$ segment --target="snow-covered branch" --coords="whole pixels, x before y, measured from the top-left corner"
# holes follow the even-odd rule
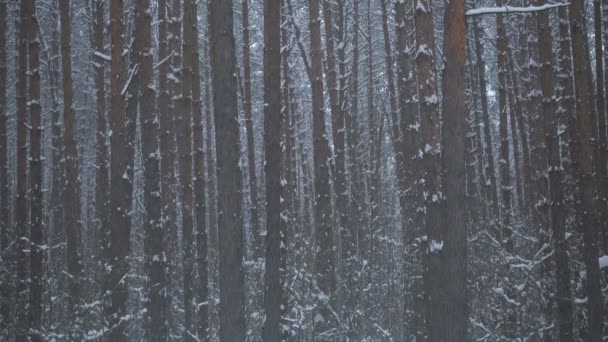
[[[536,6],[518,7],[512,6],[490,7],[484,7],[470,10],[466,11],[465,15],[468,16],[484,15],[489,14],[498,14],[521,13],[528,13],[542,11],[554,8],[565,6],[569,6],[569,3],[556,3],[552,4],[547,4],[540,6]]]

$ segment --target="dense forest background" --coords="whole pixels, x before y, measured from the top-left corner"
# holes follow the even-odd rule
[[[608,1],[483,0],[0,0],[0,341],[224,341],[603,341],[607,333],[608,239],[608,159],[607,130]]]

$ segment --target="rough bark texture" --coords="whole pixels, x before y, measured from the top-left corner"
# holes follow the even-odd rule
[[[573,168],[578,189],[578,200],[575,207],[577,215],[575,226],[583,235],[583,243],[581,249],[586,270],[587,279],[586,284],[587,305],[589,321],[588,340],[594,342],[602,341],[602,324],[604,312],[600,286],[600,272],[598,258],[598,236],[596,231],[597,219],[595,212],[594,193],[595,189],[593,159],[593,147],[591,141],[594,136],[591,122],[595,108],[592,97],[591,81],[591,71],[587,61],[587,33],[584,12],[584,2],[580,0],[571,1],[569,8],[571,31],[572,52],[574,69],[575,94],[576,106],[574,120],[573,140],[571,142],[571,150],[573,161]]]
[[[128,279],[129,263],[127,259],[130,249],[130,230],[131,184],[128,167],[129,163],[127,148],[128,141],[127,124],[124,95],[122,91],[125,83],[123,51],[124,43],[123,0],[110,0],[110,16],[111,88],[110,129],[112,133],[110,137],[111,159],[110,181],[111,185],[110,196],[110,262],[111,268],[109,286],[111,290],[111,304],[106,317],[110,327],[109,338],[118,342],[127,341],[127,335],[126,328],[128,324],[127,310],[128,290]]]
[[[258,194],[255,155],[252,102],[251,65],[249,18],[249,0],[242,0],[243,29],[243,79],[243,102],[247,143],[247,152],[249,181],[250,199],[251,225],[252,243],[253,256],[257,259],[263,255],[264,246],[261,231],[258,208]]]
[[[213,102],[215,110],[216,146],[218,200],[219,281],[220,295],[220,341],[224,342],[245,340],[246,328],[244,313],[245,302],[243,258],[243,224],[241,196],[242,192],[242,177],[239,165],[240,153],[237,98],[235,43],[233,28],[232,0],[211,0],[209,4],[209,13],[211,41],[211,58],[213,86]]]
[[[41,156],[41,146],[42,130],[40,96],[40,41],[38,35],[38,21],[36,11],[36,5],[34,0],[30,0],[31,13],[28,18],[28,33],[29,97],[29,109],[30,115],[29,119],[30,135],[29,144],[30,148],[29,155],[29,161],[30,231],[30,267],[29,320],[29,333],[31,341],[43,341],[41,326],[43,308],[42,304],[43,282],[44,239],[46,235],[43,219],[43,199],[42,194],[43,168]]]
[[[190,10],[194,13],[193,28],[193,73],[192,96],[193,141],[193,164],[194,176],[193,180],[194,212],[196,227],[197,258],[196,262],[197,266],[197,303],[195,309],[197,315],[196,320],[196,324],[197,336],[204,341],[208,339],[209,320],[208,289],[208,247],[206,215],[205,178],[204,161],[203,124],[201,94],[201,80],[198,21],[196,16],[197,10],[197,2],[192,2]]]
[[[264,309],[266,317],[263,329],[263,341],[278,342],[282,340],[281,319],[283,296],[281,277],[281,266],[282,252],[281,243],[283,231],[283,222],[281,216],[283,191],[281,177],[282,156],[281,145],[281,126],[282,122],[281,107],[281,36],[280,1],[274,0],[264,0],[264,7],[264,129],[266,196],[266,221],[267,225],[266,242]]]
[[[6,108],[7,100],[7,53],[6,49],[7,31],[7,3],[3,0],[0,3],[0,251],[2,251],[1,262],[10,269],[10,265],[11,261],[6,251],[10,241],[9,204],[8,165],[7,112]],[[7,335],[10,318],[10,280],[7,274],[2,279],[2,285],[0,285],[0,325],[0,337],[9,339]]]
[[[334,247],[332,228],[330,187],[328,158],[330,153],[326,134],[323,92],[323,82],[322,63],[323,53],[321,47],[320,15],[319,2],[324,0],[309,0],[309,26],[311,41],[311,60],[313,135],[315,194],[314,210],[317,250],[315,258],[318,292],[318,307],[315,317],[315,335],[321,340],[331,339],[326,335],[319,335],[334,327],[334,318],[331,312],[331,307],[334,303],[334,295],[336,284],[334,262]]]
[[[27,111],[27,38],[27,19],[30,13],[28,0],[21,0],[19,8],[19,25],[17,38],[18,72],[16,87],[17,131],[16,177],[17,187],[16,191],[15,216],[16,268],[16,286],[15,293],[18,297],[16,301],[16,339],[26,341],[28,334],[28,313],[27,309],[28,301],[28,275],[29,263],[27,251],[29,238],[27,222],[27,163],[26,159],[27,149],[26,139]]]
[[[135,4],[135,32],[134,51],[140,64],[139,72],[140,76],[138,88],[140,103],[141,151],[144,167],[144,192],[143,199],[145,208],[144,229],[145,233],[144,246],[146,272],[148,277],[147,284],[147,299],[145,303],[146,312],[144,316],[147,326],[146,336],[149,341],[165,341],[167,337],[167,326],[165,317],[169,312],[166,306],[165,256],[163,250],[163,240],[164,234],[162,229],[161,214],[160,181],[159,125],[155,108],[156,96],[153,75],[153,57],[151,49],[151,27],[150,0],[138,0]]]
[[[193,50],[193,41],[198,38],[193,35],[193,24],[197,14],[192,12],[194,0],[184,0],[183,20],[182,61],[181,77],[182,91],[179,110],[176,117],[176,127],[179,131],[178,150],[180,169],[181,206],[182,218],[182,242],[183,254],[182,258],[183,286],[183,294],[185,318],[183,335],[185,340],[191,340],[194,335],[194,304],[193,300],[194,270],[193,211],[192,170],[192,86]]]
[[[441,276],[450,281],[439,281],[440,303],[438,321],[430,326],[442,326],[435,341],[464,341],[468,340],[467,329],[467,231],[465,219],[466,208],[465,159],[466,118],[465,97],[465,51],[466,45],[465,0],[453,0],[446,4],[444,16],[444,55],[445,63],[442,80],[443,106],[442,152],[443,160],[443,176],[445,180],[444,192],[446,197],[445,204],[445,221],[440,238],[444,241],[443,249],[440,253],[441,260]]]
[[[82,225],[80,215],[80,184],[78,154],[76,143],[76,120],[73,102],[72,70],[70,0],[61,0],[59,5],[61,24],[61,49],[64,97],[64,145],[66,176],[64,203],[65,233],[67,245],[66,261],[69,275],[68,284],[70,298],[67,312],[75,319],[72,331],[77,337],[79,310],[81,298],[81,277],[82,267],[80,250]]]

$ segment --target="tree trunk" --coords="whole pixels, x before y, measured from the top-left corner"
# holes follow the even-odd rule
[[[194,51],[193,42],[198,38],[194,36],[193,25],[197,13],[192,13],[194,6],[193,0],[184,0],[183,20],[182,63],[181,76],[182,92],[179,110],[176,117],[176,127],[179,131],[178,150],[180,169],[182,226],[183,260],[183,295],[185,316],[184,339],[191,340],[194,335],[194,309],[193,305],[194,265],[193,216],[192,164],[192,76]]]
[[[426,0],[418,0],[415,11],[415,33],[417,48],[416,60],[420,118],[420,124],[422,143],[421,175],[424,180],[422,205],[425,209],[424,220],[424,231],[426,238],[423,254],[423,283],[427,308],[427,323],[429,330],[430,341],[440,340],[442,325],[440,308],[441,304],[441,284],[442,270],[441,265],[443,252],[439,246],[443,246],[444,242],[443,222],[444,218],[441,210],[444,203],[444,196],[441,189],[440,119],[437,93],[434,30],[431,2]],[[457,156],[464,158],[464,154]]]
[[[441,304],[437,310],[441,314],[435,317],[440,320],[430,326],[443,326],[436,341],[464,341],[468,339],[467,332],[467,231],[465,219],[466,208],[465,160],[466,117],[465,98],[465,51],[466,47],[465,0],[451,0],[446,6],[444,17],[444,56],[445,64],[442,80],[443,106],[442,155],[443,176],[445,180],[444,192],[446,197],[445,204],[445,220],[440,237],[445,243],[440,253],[442,276],[451,281],[439,282],[440,292],[444,297],[439,300]]]
[[[28,18],[28,38],[29,87],[30,135],[29,144],[30,148],[29,163],[30,169],[29,173],[30,219],[30,266],[29,325],[31,341],[44,341],[41,329],[42,311],[43,262],[45,251],[44,247],[46,234],[43,219],[43,199],[42,195],[43,169],[41,154],[42,122],[41,121],[39,55],[40,55],[40,40],[38,36],[38,23],[35,0],[29,0],[30,14]]]
[[[9,195],[8,172],[8,155],[7,122],[8,117],[7,112],[7,49],[7,4],[4,0],[0,0],[0,5],[0,251],[6,251],[8,247],[10,239]],[[0,285],[0,324],[0,337],[8,339],[7,333],[10,320],[11,309],[10,304],[11,300],[10,295],[11,291],[10,286],[10,275],[7,274],[2,277],[2,285]],[[3,264],[10,268],[10,257],[5,253],[2,257]]]
[[[28,334],[28,269],[29,263],[27,251],[29,238],[27,220],[27,143],[26,132],[27,118],[27,35],[28,19],[31,13],[29,0],[20,0],[19,24],[17,40],[18,60],[16,92],[17,126],[17,144],[16,161],[17,171],[16,180],[17,184],[15,210],[15,228],[17,280],[15,296],[18,296],[16,302],[16,339],[26,341]]]
[[[109,332],[109,339],[119,342],[127,341],[126,328],[129,322],[126,318],[128,294],[128,279],[129,263],[127,259],[130,251],[130,215],[129,210],[131,206],[131,179],[129,179],[129,163],[128,154],[125,146],[129,143],[128,136],[124,94],[122,92],[125,83],[123,51],[124,43],[123,0],[110,0],[110,39],[111,61],[111,88],[110,129],[112,133],[110,137],[111,160],[110,181],[111,185],[110,196],[110,262],[111,266],[109,288],[113,289],[111,293],[111,305],[106,318],[112,328]]]
[[[606,125],[606,113],[604,87],[604,74],[602,32],[602,10],[600,0],[593,0],[594,14],[594,26],[596,74],[596,91],[595,95],[597,112],[597,128],[598,126],[597,141],[595,147],[597,151],[594,158],[597,158],[596,169],[596,177],[598,178],[597,195],[597,210],[599,222],[599,228],[603,236],[603,247],[604,253],[608,253],[608,172],[607,168],[608,156],[608,151]]]
[[[489,216],[492,221],[498,220],[500,214],[498,201],[496,173],[494,163],[494,155],[491,134],[491,127],[489,110],[488,106],[486,78],[486,65],[483,59],[483,44],[482,42],[483,30],[476,17],[474,20],[474,33],[475,43],[476,63],[478,70],[480,96],[482,108],[483,133],[485,142],[486,155],[485,170],[488,181],[486,185],[491,202]]]
[[[193,28],[193,55],[192,104],[193,134],[193,161],[194,176],[193,181],[194,211],[196,227],[197,257],[198,284],[196,285],[197,293],[196,292],[197,299],[195,308],[197,336],[203,341],[208,339],[209,320],[208,305],[209,298],[208,293],[208,247],[206,215],[205,178],[204,161],[203,124],[201,94],[201,76],[200,63],[198,19],[196,14],[198,9],[196,2],[193,2],[190,10],[194,15],[192,26]]]
[[[555,321],[545,322],[546,327],[552,324],[557,325],[559,342],[573,341],[572,329],[573,310],[570,287],[570,279],[568,247],[565,235],[566,218],[562,190],[562,171],[559,146],[559,137],[558,133],[559,123],[556,116],[555,85],[554,69],[552,65],[553,57],[551,30],[549,20],[549,15],[545,10],[538,14],[537,20],[539,41],[539,60],[541,67],[541,88],[543,96],[542,114],[545,134],[545,144],[547,149],[550,205],[550,220],[554,250],[555,276],[555,301],[557,305]],[[545,4],[546,0],[541,0],[536,3],[540,6]]]
[[[274,0],[264,0],[264,7],[264,127],[266,204],[266,221],[267,225],[266,242],[264,308],[266,318],[263,329],[263,340],[270,342],[278,342],[282,340],[281,321],[281,306],[283,302],[281,267],[283,255],[281,246],[282,234],[286,234],[283,227],[281,198],[285,196],[281,180],[282,153],[281,148],[281,126],[282,122],[281,105],[281,34],[280,1]]]
[[[309,0],[309,26],[311,42],[311,75],[313,126],[314,174],[314,187],[316,192],[314,205],[317,249],[315,262],[317,275],[317,282],[319,297],[319,306],[315,315],[314,334],[321,340],[325,340],[321,334],[335,327],[335,321],[331,312],[331,308],[335,301],[334,295],[336,284],[334,261],[334,245],[332,227],[332,215],[330,191],[330,179],[328,161],[330,153],[326,132],[323,93],[323,86],[321,36],[319,14],[319,2],[325,0]],[[328,66],[328,73],[332,72],[332,68]]]
[[[143,197],[145,210],[144,227],[145,234],[144,247],[146,272],[148,277],[147,288],[146,312],[144,316],[147,326],[147,339],[153,341],[164,341],[167,337],[167,326],[165,318],[168,312],[166,305],[165,259],[163,248],[163,240],[164,234],[161,221],[160,174],[159,134],[159,123],[155,109],[156,97],[153,76],[153,55],[151,49],[151,29],[150,0],[138,0],[135,4],[135,29],[134,52],[140,65],[139,72],[140,76],[138,88],[140,103],[141,150],[144,166],[144,176]]]
[[[245,117],[247,144],[248,172],[249,176],[251,224],[252,243],[253,255],[255,259],[262,257],[264,246],[262,240],[261,231],[258,208],[258,194],[256,170],[253,120],[252,103],[250,48],[249,11],[249,0],[242,0],[243,30],[243,74],[244,79],[243,86],[243,104]]]
[[[594,106],[592,98],[591,79],[591,71],[587,61],[587,33],[584,13],[584,2],[580,0],[571,1],[569,9],[571,30],[572,51],[574,70],[575,94],[576,103],[573,138],[571,142],[571,149],[573,161],[573,169],[576,176],[578,188],[578,200],[575,209],[578,217],[575,225],[583,235],[582,255],[586,270],[586,289],[589,323],[589,341],[597,342],[602,340],[602,325],[604,312],[600,286],[600,273],[598,255],[597,234],[595,230],[597,223],[597,218],[594,212],[594,192],[596,186],[593,175],[593,147],[591,141],[594,136],[591,120],[593,116]]]
[[[211,0],[209,7],[209,25],[211,32],[211,63],[213,67],[213,93],[216,131],[222,133],[216,135],[216,149],[218,192],[218,223],[220,310],[220,341],[241,341],[245,339],[246,329],[244,313],[245,306],[243,252],[242,181],[241,171],[239,166],[240,152],[238,118],[236,72],[235,43],[233,28],[232,0]]]

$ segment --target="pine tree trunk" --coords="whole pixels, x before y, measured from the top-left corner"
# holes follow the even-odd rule
[[[180,174],[182,225],[182,253],[184,310],[185,314],[184,339],[190,341],[194,333],[194,309],[193,305],[194,265],[193,216],[192,165],[192,90],[193,42],[198,37],[194,37],[193,24],[197,14],[192,12],[194,4],[192,0],[184,0],[183,20],[182,63],[181,76],[182,92],[179,110],[176,117],[176,127],[179,131],[178,146],[178,152],[180,167]]]
[[[197,258],[196,262],[198,274],[196,290],[197,288],[195,313],[197,314],[196,321],[197,336],[203,341],[208,339],[209,319],[208,311],[209,307],[208,303],[209,299],[208,292],[208,247],[206,213],[205,180],[204,160],[203,125],[201,93],[201,80],[198,20],[196,14],[198,9],[196,2],[192,4],[191,12],[194,13],[193,28],[193,72],[192,95],[193,143],[193,165],[194,175],[193,179],[194,213],[196,226]]]
[[[335,326],[335,321],[330,308],[335,302],[334,294],[336,286],[334,259],[334,245],[332,229],[332,214],[330,191],[330,180],[328,160],[330,153],[326,132],[323,93],[323,85],[321,37],[319,14],[319,2],[325,0],[309,0],[309,26],[311,41],[311,58],[313,130],[314,168],[314,187],[316,192],[314,206],[317,250],[315,260],[319,298],[319,306],[315,314],[314,325],[315,336],[319,337],[319,341],[326,340],[321,334]],[[332,73],[333,68],[328,66],[328,74]]]
[[[211,64],[213,68],[213,95],[215,111],[214,115],[216,131],[216,147],[218,198],[218,232],[219,254],[220,318],[220,341],[245,341],[246,327],[244,314],[245,300],[243,258],[243,222],[241,197],[243,188],[241,171],[239,165],[240,153],[237,98],[235,42],[233,28],[232,0],[212,0],[209,5],[209,25],[211,36]]]
[[[129,163],[126,145],[130,143],[128,139],[125,100],[122,91],[126,81],[123,55],[124,41],[123,0],[110,0],[110,40],[111,62],[111,86],[110,129],[112,133],[110,137],[111,161],[110,178],[111,187],[110,194],[110,264],[111,268],[109,286],[112,290],[110,298],[112,302],[106,318],[112,328],[109,332],[109,339],[119,342],[127,341],[126,328],[128,324],[127,316],[128,280],[129,263],[127,259],[130,249],[130,221],[129,210],[131,206],[131,179],[129,179]]]
[[[30,150],[29,161],[30,228],[30,266],[29,325],[31,341],[43,341],[41,321],[42,320],[43,262],[45,252],[44,248],[45,228],[43,221],[43,199],[42,195],[43,169],[41,154],[41,146],[42,130],[40,96],[40,74],[39,70],[40,40],[38,36],[38,21],[36,11],[36,5],[34,0],[29,0],[31,12],[28,19],[28,47],[29,53],[28,58],[29,70],[29,89],[30,135],[29,142]]]
[[[485,142],[486,153],[485,170],[488,182],[486,185],[491,202],[489,216],[492,221],[498,220],[500,214],[499,209],[496,174],[494,162],[494,151],[491,135],[491,127],[487,96],[486,73],[486,65],[483,58],[483,45],[482,41],[483,31],[478,19],[474,18],[474,32],[475,45],[476,63],[478,70],[480,96],[482,108],[483,134]]]
[[[573,136],[571,143],[571,149],[573,161],[573,169],[578,188],[578,200],[575,207],[577,215],[575,226],[583,235],[582,255],[586,270],[586,285],[587,305],[589,321],[589,341],[597,342],[602,340],[602,325],[604,312],[600,286],[600,272],[598,258],[597,234],[595,228],[597,224],[597,218],[594,211],[594,193],[596,185],[594,181],[593,154],[593,147],[591,141],[594,136],[592,119],[595,106],[592,99],[591,78],[591,71],[587,61],[587,33],[584,12],[584,2],[580,0],[571,1],[569,8],[571,31],[572,52],[574,69],[575,95],[576,105]]]
[[[278,342],[282,340],[281,321],[281,306],[283,302],[281,267],[283,255],[281,246],[282,234],[285,234],[281,213],[283,213],[281,200],[284,196],[284,189],[281,180],[282,155],[281,148],[281,126],[282,122],[281,107],[281,32],[280,1],[274,0],[264,0],[264,7],[264,128],[266,201],[267,205],[266,214],[267,231],[266,236],[266,242],[264,308],[266,318],[263,329],[263,340],[270,342]]]
[[[7,121],[8,117],[7,106],[7,24],[7,5],[6,1],[2,0],[0,2],[0,251],[6,251],[10,242],[9,194],[8,173],[8,152]],[[0,288],[0,329],[0,337],[8,339],[7,333],[10,322],[11,309],[10,304],[11,300],[10,295],[11,291],[10,286],[10,275],[6,274],[2,277]],[[8,253],[2,254],[2,263],[11,270],[10,259]]]
[[[31,12],[29,6],[29,0],[21,0],[19,8],[19,24],[17,40],[18,60],[16,92],[17,126],[17,144],[16,161],[17,171],[16,180],[17,184],[15,210],[15,229],[17,281],[15,295],[18,296],[16,302],[16,340],[26,340],[28,335],[28,281],[29,257],[27,253],[29,236],[27,222],[27,146],[26,142],[27,108],[27,35],[28,19]]]
[[[603,236],[603,247],[604,253],[608,253],[608,172],[607,168],[608,156],[608,151],[606,125],[606,114],[604,86],[604,73],[602,31],[602,10],[600,0],[593,0],[594,14],[594,24],[595,28],[594,33],[595,42],[596,82],[596,89],[595,96],[597,112],[597,128],[598,126],[597,141],[595,147],[597,151],[595,157],[597,159],[596,168],[596,177],[598,178],[597,201],[597,210],[599,222],[599,228]]]
[[[245,117],[247,144],[248,172],[249,176],[250,202],[252,243],[253,255],[255,259],[262,257],[264,248],[263,239],[261,235],[261,231],[258,207],[258,194],[256,168],[252,105],[250,46],[249,13],[249,0],[242,0],[243,30],[243,74],[244,79],[243,86],[243,104]]]
[[[435,56],[434,28],[431,2],[426,0],[418,0],[415,11],[415,33],[417,48],[416,63],[422,145],[421,175],[424,180],[422,205],[425,209],[424,220],[424,233],[426,237],[423,254],[423,281],[424,292],[427,308],[427,323],[429,330],[430,341],[440,340],[442,325],[440,309],[441,297],[440,281],[442,274],[441,264],[443,252],[438,246],[444,245],[442,228],[444,219],[441,209],[444,204],[444,196],[441,187],[440,121],[437,92],[437,76]]]
[[[163,248],[163,234],[161,218],[160,176],[159,132],[159,121],[155,110],[156,102],[156,96],[153,77],[153,57],[151,49],[151,29],[150,0],[139,0],[135,3],[134,54],[139,65],[139,78],[138,91],[140,100],[141,152],[143,158],[144,174],[143,198],[145,210],[144,226],[145,236],[144,242],[145,266],[148,278],[146,291],[147,295],[145,304],[146,312],[144,316],[147,325],[146,334],[148,340],[155,341],[164,341],[167,337],[167,326],[165,318],[168,313],[166,306],[165,258]]]

